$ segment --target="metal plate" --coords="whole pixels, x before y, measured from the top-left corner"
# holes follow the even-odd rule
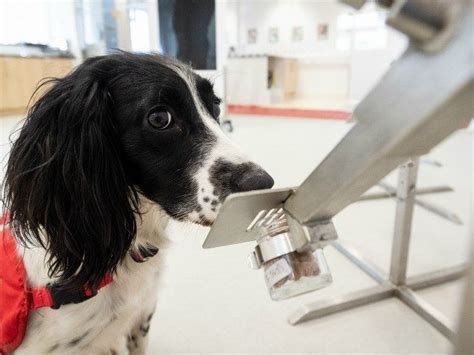
[[[245,231],[260,210],[266,210],[277,207],[283,203],[288,198],[292,192],[294,188],[281,188],[283,189],[263,190],[246,192],[233,194],[227,197],[206,239],[203,244],[203,248],[212,248],[229,245],[252,241],[253,239],[253,234]]]

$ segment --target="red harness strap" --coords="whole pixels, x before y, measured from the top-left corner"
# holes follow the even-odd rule
[[[97,294],[98,290],[106,286],[112,282],[113,278],[111,274],[106,274],[99,284],[97,288],[85,287],[80,291],[76,292],[68,291],[63,291],[53,284],[46,287],[32,288],[26,289],[30,300],[29,305],[30,309],[36,309],[44,307],[49,307],[54,309],[58,309],[62,305],[74,303],[80,303],[89,299]]]
[[[63,290],[54,284],[43,287],[29,287],[25,268],[21,257],[18,253],[17,244],[7,224],[7,216],[2,216],[0,220],[0,354],[12,352],[21,344],[26,332],[29,312],[38,308],[47,307],[56,309],[63,305],[82,302],[96,295],[98,290],[112,282],[113,278],[111,274],[106,274],[97,288],[86,287],[76,292]]]

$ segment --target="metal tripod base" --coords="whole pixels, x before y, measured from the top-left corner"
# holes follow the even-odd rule
[[[405,285],[397,285],[390,282],[384,274],[379,271],[377,267],[371,264],[359,256],[357,252],[344,246],[339,242],[334,242],[333,246],[373,279],[379,283],[379,285],[354,292],[349,293],[339,297],[307,304],[301,307],[291,314],[288,319],[289,323],[295,325],[303,322],[376,302],[392,297],[396,297],[421,316],[451,341],[455,340],[455,333],[453,325],[437,310],[420,297],[414,291],[451,281],[461,278],[465,273],[467,269],[467,265],[461,265],[423,274],[408,278]]]
[[[391,259],[390,274],[386,274],[362,256],[355,250],[336,241],[332,242],[333,246],[342,254],[379,284],[379,285],[344,295],[335,299],[325,300],[305,305],[289,316],[289,323],[295,324],[368,304],[392,297],[396,297],[408,306],[454,343],[456,334],[452,325],[442,314],[417,295],[414,291],[457,279],[463,276],[467,269],[467,265],[462,265],[420,275],[413,277],[407,277],[408,252],[411,234],[411,228],[415,201],[418,164],[418,159],[415,159],[400,167],[398,187],[396,192],[397,202],[397,207]]]

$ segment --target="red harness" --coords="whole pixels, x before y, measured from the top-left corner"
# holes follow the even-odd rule
[[[60,289],[54,284],[43,287],[29,287],[26,272],[22,258],[18,253],[17,244],[7,224],[7,217],[3,215],[0,219],[0,354],[12,352],[21,344],[26,332],[29,312],[43,307],[58,308],[62,305],[83,302],[96,295],[98,289],[104,287],[113,281],[112,275],[107,274],[96,288],[85,287],[77,292],[65,291]]]

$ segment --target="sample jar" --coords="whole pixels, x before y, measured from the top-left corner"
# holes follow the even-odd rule
[[[270,295],[273,300],[281,300],[329,286],[332,282],[332,277],[321,247],[313,251],[308,244],[307,249],[300,251],[294,251],[263,262],[263,266],[266,284],[269,291]],[[288,233],[288,226],[285,221],[279,220],[277,224],[260,229],[264,232],[256,242],[261,243],[284,233]]]

